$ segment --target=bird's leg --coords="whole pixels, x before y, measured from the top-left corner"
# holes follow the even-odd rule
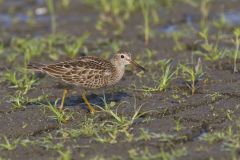
[[[87,106],[87,107],[92,115],[93,113],[94,115],[95,110],[91,105],[88,100],[86,96],[86,92],[85,89],[82,93],[82,98],[84,101],[84,102]]]
[[[62,98],[60,107],[59,108],[60,111],[64,110],[63,109],[65,98],[67,94],[68,90],[66,89],[64,89]]]

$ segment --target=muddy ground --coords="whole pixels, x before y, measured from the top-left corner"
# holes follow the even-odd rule
[[[81,89],[76,86],[68,86],[70,90],[66,100],[65,106],[69,112],[73,113],[73,118],[65,123],[60,123],[51,117],[52,113],[47,107],[34,103],[29,103],[22,109],[12,109],[11,97],[16,91],[7,81],[1,81],[0,120],[0,126],[1,144],[5,144],[4,136],[12,144],[16,142],[16,147],[12,149],[0,148],[0,159],[24,160],[31,159],[63,159],[63,152],[69,156],[64,159],[168,159],[197,160],[214,159],[223,160],[240,158],[239,117],[240,91],[239,73],[233,73],[233,59],[226,57],[214,62],[210,62],[202,59],[203,67],[205,75],[194,95],[191,94],[181,77],[176,77],[166,91],[148,93],[137,90],[145,86],[156,86],[152,75],[159,78],[162,74],[158,66],[153,62],[163,59],[172,58],[174,67],[179,63],[192,63],[192,52],[200,49],[200,43],[197,42],[198,38],[194,33],[188,31],[188,27],[193,27],[198,31],[201,18],[200,9],[185,3],[177,3],[173,8],[167,9],[161,6],[159,10],[160,24],[152,25],[154,36],[148,45],[144,44],[143,36],[139,28],[144,23],[141,13],[134,13],[127,22],[124,32],[119,36],[115,36],[110,33],[104,35],[94,27],[99,17],[98,11],[93,7],[76,0],[71,2],[68,9],[56,8],[57,25],[56,32],[79,36],[86,32],[90,33],[86,46],[90,55],[96,55],[100,56],[102,52],[112,51],[111,47],[107,44],[99,44],[98,40],[103,40],[109,43],[117,39],[125,44],[119,50],[132,52],[139,62],[149,70],[140,77],[134,68],[129,67],[124,77],[119,84],[111,88],[104,90],[106,97],[107,103],[116,102],[116,104],[112,109],[129,120],[135,112],[135,108],[142,106],[140,113],[147,112],[139,117],[128,127],[117,127],[118,133],[113,132],[115,122],[114,118],[104,112],[100,112],[94,115],[89,114],[81,98]],[[38,20],[32,24],[28,23],[29,18],[26,14],[27,10],[35,10],[40,7],[46,7],[44,1],[25,0],[25,1],[10,0],[3,1],[0,7],[0,26],[1,34],[0,38],[6,48],[11,48],[10,42],[13,37],[37,37],[46,36],[51,33],[50,18],[49,13],[39,16],[32,16]],[[234,27],[240,25],[240,2],[235,1],[215,0],[211,7],[208,21],[211,28],[210,34],[214,35],[218,30],[212,25],[213,21],[219,19],[220,13],[224,14],[228,20],[229,26],[221,30],[224,35],[231,35]],[[62,91],[65,86],[61,81],[41,74],[37,74],[37,82],[28,93],[27,96],[33,98],[47,94],[52,103],[62,95]],[[22,62],[7,63],[6,58],[10,53],[2,52],[0,61],[1,75],[5,73],[6,69],[15,70]],[[186,48],[182,50],[174,51],[175,44],[171,36],[166,36],[177,30],[186,34],[180,41]],[[89,91],[88,96],[91,103],[104,107],[101,97],[103,97],[102,90],[97,91]],[[30,60],[36,62],[48,63],[55,62],[45,55]],[[221,42],[221,48],[234,48],[229,38]],[[147,59],[145,53],[146,49],[156,50],[156,55]],[[206,135],[212,135],[219,132],[217,136],[212,136],[212,141],[206,141]],[[67,132],[73,130],[82,130],[74,136]],[[67,59],[66,55],[61,57],[58,61]],[[47,104],[44,99],[40,103]],[[79,55],[84,54],[82,50]],[[13,19],[18,16],[18,20]]]

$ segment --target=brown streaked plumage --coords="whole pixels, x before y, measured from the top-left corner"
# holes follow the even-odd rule
[[[45,72],[51,76],[62,79],[63,81],[68,83],[77,85],[85,89],[97,89],[114,85],[115,84],[120,81],[124,74],[125,70],[125,65],[132,64],[141,69],[146,70],[130,58],[132,57],[127,53],[120,53],[114,55],[112,59],[109,61],[98,57],[90,56],[79,57],[78,59],[61,62],[54,64],[45,65],[41,64],[32,64],[28,65],[28,68],[37,71]],[[90,111],[92,114],[94,110],[91,106],[86,98],[85,94],[82,96]],[[66,91],[65,90],[63,95],[62,102],[60,108],[61,110],[63,107],[64,99],[66,95]]]

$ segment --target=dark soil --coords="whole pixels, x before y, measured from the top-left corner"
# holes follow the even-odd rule
[[[147,148],[153,155],[159,153],[163,150],[167,152],[178,149],[185,148],[186,154],[175,159],[190,160],[216,159],[220,160],[232,159],[233,154],[239,158],[239,148],[234,152],[223,149],[222,141],[217,141],[212,144],[200,139],[206,134],[218,131],[225,132],[231,125],[234,131],[238,128],[235,122],[239,119],[240,90],[239,73],[233,73],[232,59],[224,58],[217,62],[211,62],[203,61],[205,75],[203,80],[200,84],[196,94],[192,95],[180,77],[174,80],[169,88],[164,92],[144,93],[133,89],[134,84],[139,89],[145,86],[155,86],[152,74],[159,78],[162,74],[156,65],[151,66],[143,77],[136,76],[136,71],[128,68],[125,76],[118,85],[104,91],[108,103],[113,101],[119,104],[126,101],[127,103],[119,106],[118,113],[130,118],[134,113],[134,103],[137,107],[142,106],[140,113],[152,110],[135,121],[128,130],[135,137],[139,137],[142,128],[150,133],[171,135],[175,137],[165,142],[159,137],[146,140],[127,141],[126,136],[122,133],[117,137],[117,141],[113,143],[102,143],[96,140],[96,136],[81,135],[75,138],[59,138],[59,130],[64,129],[78,129],[88,118],[92,118],[97,125],[111,117],[101,112],[94,116],[89,114],[81,98],[81,89],[76,86],[70,86],[69,93],[66,99],[65,106],[70,112],[74,112],[73,119],[62,125],[50,117],[52,114],[47,108],[37,104],[27,104],[24,109],[14,110],[10,101],[10,96],[14,94],[15,90],[9,87],[8,82],[1,82],[0,87],[0,136],[9,138],[11,142],[17,139],[24,140],[28,139],[38,143],[29,144],[25,146],[20,144],[13,150],[0,149],[0,158],[24,160],[31,159],[56,159],[61,156],[55,146],[62,144],[62,151],[71,150],[72,159],[89,159],[93,158],[116,159],[130,159],[129,151],[135,149],[139,154]],[[101,55],[102,52],[112,50],[109,46],[98,46],[97,39],[103,39],[107,41],[120,40],[127,43],[121,47],[121,51],[131,51],[136,58],[144,59],[144,51],[148,48],[156,51],[156,55],[152,58],[150,64],[161,59],[171,58],[175,66],[179,63],[190,63],[192,59],[192,52],[200,48],[196,34],[191,34],[181,39],[181,43],[188,47],[181,51],[173,51],[175,44],[171,37],[167,36],[165,30],[174,25],[176,29],[184,32],[188,26],[189,18],[192,25],[198,30],[201,17],[199,9],[184,3],[178,3],[171,9],[160,8],[159,13],[162,23],[151,27],[155,34],[148,45],[144,45],[143,36],[139,27],[144,23],[141,13],[134,14],[127,23],[124,31],[118,38],[110,34],[104,35],[94,27],[99,16],[98,12],[92,7],[76,0],[71,2],[69,8],[65,9],[57,6],[57,33],[65,33],[70,35],[79,36],[86,32],[91,33],[86,45],[91,55]],[[34,17],[38,20],[33,24],[28,24],[23,15],[26,15],[27,10],[34,10],[38,7],[45,6],[44,2],[29,0],[22,1],[12,0],[5,0],[0,6],[0,27],[1,35],[0,40],[8,47],[13,37],[32,37],[47,36],[51,30],[49,14]],[[30,90],[28,96],[34,98],[47,93],[52,103],[61,96],[65,84],[60,81],[47,76],[40,75],[37,85]],[[219,0],[212,4],[209,17],[209,23],[218,19],[220,13],[239,12],[240,2]],[[103,107],[102,96],[102,90],[97,91],[89,91],[88,98],[92,103]],[[0,63],[2,67],[0,72],[2,76],[6,68],[15,69],[14,65],[6,64],[5,58],[1,58]],[[222,30],[223,34],[232,34],[232,28],[238,25],[234,23]],[[39,58],[43,64],[54,62],[45,56]],[[40,143],[46,144],[46,137],[50,137],[50,149]],[[223,42],[222,47],[232,48],[231,42]],[[22,15],[16,23],[12,20],[16,15]],[[145,60],[140,62],[144,67],[149,66],[148,62]],[[211,26],[210,34],[216,33],[217,29]],[[182,128],[177,132],[176,127],[177,120]],[[231,111],[232,121],[226,114]],[[2,138],[0,142],[4,144],[4,139]],[[14,12],[9,14],[10,9]],[[67,58],[63,56],[60,60]],[[103,132],[101,136],[106,136]],[[42,103],[48,104],[43,100]]]

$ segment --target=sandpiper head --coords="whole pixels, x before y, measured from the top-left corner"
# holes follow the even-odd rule
[[[125,65],[132,64],[138,68],[139,68],[144,71],[145,71],[145,68],[144,68],[137,63],[131,58],[131,54],[129,53],[118,53],[116,54],[115,54],[113,58],[115,62],[116,61],[121,65]]]

